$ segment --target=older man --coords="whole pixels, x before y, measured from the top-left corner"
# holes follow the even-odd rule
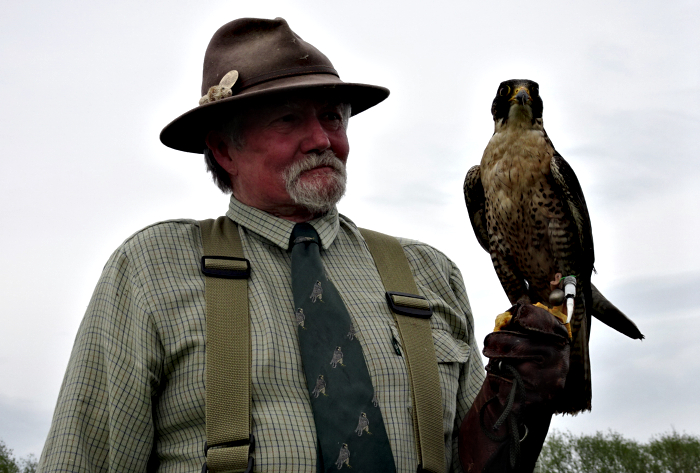
[[[256,444],[251,454],[256,471],[312,472],[337,470],[414,472],[418,466],[411,391],[402,338],[386,301],[384,286],[363,236],[351,220],[337,213],[335,205],[344,193],[349,146],[346,130],[349,118],[386,99],[389,91],[380,87],[342,82],[326,57],[291,31],[284,19],[269,20],[243,19],[228,23],[215,33],[205,55],[201,104],[173,121],[161,133],[163,144],[182,151],[204,153],[217,186],[232,195],[227,216],[236,226],[244,253],[251,265],[248,293],[251,337],[252,431]],[[156,223],[129,237],[109,259],[78,333],[40,464],[40,471],[199,471],[205,459],[205,369],[206,330],[205,283],[199,264],[203,254],[200,221],[180,220]],[[430,246],[402,238],[401,244],[419,292],[433,307],[430,322],[441,391],[445,470],[462,471],[457,453],[459,427],[482,387],[484,373],[473,331],[473,322],[460,272],[448,258]],[[308,340],[317,321],[309,311],[320,310],[331,326],[342,324],[343,347],[334,342],[313,372],[310,353],[326,342],[321,338]],[[299,299],[292,279],[297,255],[307,251],[320,255],[322,276]],[[332,418],[359,396],[359,406],[338,438],[315,407],[329,398]],[[464,441],[477,446],[478,416],[463,425]],[[340,387],[349,393],[347,398],[334,398]],[[505,442],[500,439],[491,445],[490,455]]]

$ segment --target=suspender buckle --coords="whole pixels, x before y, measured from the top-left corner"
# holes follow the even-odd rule
[[[428,300],[424,297],[419,295],[392,291],[386,291],[386,299],[392,311],[397,314],[424,319],[429,319],[432,315],[432,309]]]
[[[250,261],[244,258],[219,256],[205,256],[201,257],[201,271],[206,275],[212,277],[228,279],[249,279],[251,268]]]
[[[238,440],[210,446],[205,442],[204,450],[205,458],[210,449],[232,448],[248,446],[248,453],[249,453],[247,466],[245,470],[242,470],[243,473],[252,473],[254,466],[254,459],[252,455],[255,449],[255,438],[253,434],[249,434],[249,439]],[[202,467],[201,473],[207,473],[210,471],[205,460]]]

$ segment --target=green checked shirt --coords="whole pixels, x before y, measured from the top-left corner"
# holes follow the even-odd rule
[[[205,306],[204,279],[199,266],[203,248],[197,220],[177,220],[153,224],[130,237],[112,255],[104,269],[79,330],[59,396],[52,424],[40,461],[39,471],[199,472],[204,461],[205,425]],[[255,471],[316,473],[316,433],[298,345],[291,284],[289,240],[294,224],[232,200],[227,215],[238,224],[244,251],[252,266],[249,289],[252,347],[252,401],[253,433],[256,439]],[[343,298],[361,342],[399,472],[416,472],[417,462],[413,433],[410,388],[399,333],[387,304],[382,283],[365,242],[354,223],[335,211],[311,222],[321,237],[324,266]],[[483,383],[484,372],[474,336],[472,316],[460,272],[446,256],[430,246],[415,241],[401,240],[421,295],[430,300],[435,314],[431,320],[442,390],[446,461],[449,471],[461,471],[456,453],[459,425]]]

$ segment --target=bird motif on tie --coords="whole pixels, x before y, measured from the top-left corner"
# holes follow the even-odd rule
[[[316,382],[314,389],[311,394],[314,395],[314,398],[318,398],[319,394],[321,394],[325,396],[327,396],[326,392],[326,383],[325,379],[323,375],[319,375]]]
[[[314,304],[317,300],[324,301],[322,300],[323,290],[321,284],[321,282],[317,280],[313,287],[312,292],[310,296],[310,298]]]
[[[347,338],[352,341],[356,337],[357,333],[353,323],[351,323],[347,334],[346,337]]]
[[[344,443],[341,448],[339,454],[336,464],[337,469],[340,470],[344,464],[351,468],[353,467],[349,464],[350,452],[346,443]]]
[[[637,326],[603,296],[591,283],[591,275],[594,269],[594,253],[591,224],[583,192],[574,171],[555,149],[543,127],[543,104],[537,83],[529,80],[511,80],[500,83],[491,111],[496,128],[485,150],[480,164],[469,169],[464,182],[464,195],[473,230],[481,246],[490,254],[494,268],[511,303],[542,303],[550,307],[565,306],[566,291],[575,290],[572,301],[566,305],[574,310],[568,316],[571,320],[572,344],[569,370],[562,403],[557,411],[574,414],[591,408],[591,383],[588,345],[591,315],[633,339],[644,339]],[[560,276],[576,277],[566,279]]]
[[[333,354],[332,359],[330,363],[334,369],[339,363],[341,366],[345,366],[343,363],[343,354],[340,346],[337,346]]]
[[[297,323],[301,328],[305,330],[306,328],[304,327],[305,319],[306,318],[302,308],[298,308],[296,312],[295,313],[295,319]]]
[[[360,416],[358,421],[358,425],[355,431],[359,437],[360,436],[362,435],[363,431],[368,433],[369,435],[373,435],[372,434],[369,430],[369,420],[367,417],[366,413],[362,412]]]
[[[303,237],[298,237],[294,239],[293,244],[304,243],[308,243],[315,242],[315,240],[313,237],[309,237],[301,236]]]

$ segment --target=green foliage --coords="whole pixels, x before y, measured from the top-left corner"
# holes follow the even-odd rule
[[[690,436],[685,434],[681,435],[674,431],[672,433],[652,438],[646,449],[651,458],[648,471],[652,473],[673,473],[700,472],[700,438]]]
[[[626,473],[639,472],[662,473],[700,473],[700,438],[674,432],[654,437],[646,444],[624,438],[621,434],[610,431],[605,434],[598,432],[594,435],[575,436],[569,432],[563,433],[551,431],[545,443],[540,458],[542,473]]]
[[[29,454],[27,457],[20,460],[18,465],[20,469],[21,473],[36,473],[38,466],[38,461],[35,455]]]
[[[11,449],[7,448],[4,442],[0,438],[0,473],[36,473],[38,462],[35,456],[31,454],[17,462],[14,457]]]
[[[12,450],[7,448],[3,441],[0,439],[0,473],[19,473],[19,469],[14,459]]]

